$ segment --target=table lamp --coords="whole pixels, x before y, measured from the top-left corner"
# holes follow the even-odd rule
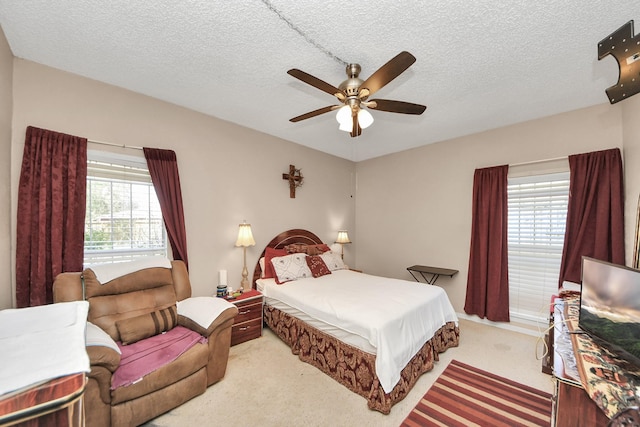
[[[243,264],[242,277],[241,284],[243,291],[247,291],[251,290],[251,285],[248,279],[248,272],[246,264],[246,248],[249,246],[254,246],[255,242],[254,238],[252,234],[251,225],[246,223],[246,220],[241,224],[239,224],[239,228],[237,240],[235,244],[236,247],[243,247]]]
[[[340,230],[338,233],[337,239],[336,239],[335,243],[339,243],[341,246],[342,251],[341,256],[343,260],[344,258],[344,244],[347,244],[352,243],[349,238],[346,230]]]

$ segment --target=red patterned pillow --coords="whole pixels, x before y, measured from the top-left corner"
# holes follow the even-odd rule
[[[307,256],[306,259],[307,265],[308,265],[313,277],[315,278],[329,274],[331,274],[331,272],[321,257],[317,255]]]
[[[279,257],[287,255],[287,251],[284,249],[276,249],[267,247],[265,251],[265,265],[264,278],[276,278],[276,274],[272,264],[271,259],[275,257]]]

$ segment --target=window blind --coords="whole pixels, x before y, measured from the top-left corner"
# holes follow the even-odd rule
[[[87,201],[85,225],[84,260],[85,267],[98,263],[125,261],[151,255],[166,255],[167,247],[166,233],[158,200],[144,159],[129,158],[118,155],[112,156],[108,153],[88,152],[87,188]]]
[[[508,255],[510,317],[527,322],[547,322],[548,309],[551,296],[557,292],[559,272],[563,247],[569,191],[569,172],[520,177],[508,179]]]

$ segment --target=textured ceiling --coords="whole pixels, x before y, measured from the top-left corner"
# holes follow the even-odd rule
[[[388,0],[366,1],[329,0],[310,3],[293,0],[198,1],[0,0],[0,24],[15,56],[135,91],[354,161],[363,160],[443,140],[602,103],[609,103],[604,90],[618,81],[618,66],[613,56],[597,61],[597,43],[630,20],[640,20],[640,0],[515,0],[507,2],[486,0],[408,1]],[[335,103],[335,98],[286,74],[287,69],[298,68],[336,86],[346,78],[343,61],[361,64],[363,80],[403,49],[417,57],[416,63],[377,93],[375,97],[428,105],[424,115],[417,116],[371,111],[376,121],[356,139],[339,130],[333,112],[297,123],[288,122],[290,118]]]

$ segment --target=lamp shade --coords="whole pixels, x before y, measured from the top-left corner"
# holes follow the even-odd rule
[[[338,109],[336,116],[336,120],[338,121],[339,125],[339,130],[349,132],[353,129],[353,119],[352,115],[353,113],[351,107],[346,105]],[[368,127],[372,124],[374,120],[372,115],[367,111],[363,109],[359,109],[357,115],[359,126],[363,129]]]
[[[347,105],[345,105],[340,108],[339,108],[337,113],[336,115],[336,119],[340,125],[348,125],[350,126],[352,122],[352,114],[351,107]]]
[[[350,123],[341,123],[339,126],[339,130],[347,132],[351,132],[353,127],[352,122],[348,122]]]
[[[239,228],[237,240],[235,246],[239,247],[243,247],[254,246],[255,242],[254,238],[252,234],[251,225],[244,222],[245,223],[239,224]]]
[[[368,127],[372,124],[374,120],[372,115],[367,111],[363,109],[361,109],[358,113],[358,118],[359,124],[362,129],[364,129]]]
[[[337,239],[336,239],[335,243],[345,244],[347,243],[351,243],[350,238],[349,240],[348,234],[346,230],[340,230],[338,233]]]

